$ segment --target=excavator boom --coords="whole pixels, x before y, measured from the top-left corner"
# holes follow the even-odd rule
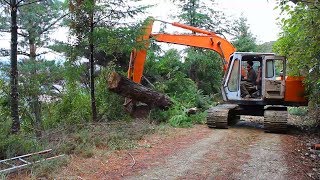
[[[171,25],[185,29],[186,29],[199,34],[152,34],[152,26],[155,19],[147,19],[149,21],[145,27],[144,32],[145,32],[143,36],[139,37],[137,41],[144,43],[145,48],[140,49],[138,50],[134,49],[131,54],[130,63],[128,71],[128,78],[132,80],[137,83],[140,83],[143,72],[144,63],[146,58],[147,53],[147,49],[149,45],[149,39],[151,38],[159,42],[164,42],[169,43],[189,46],[210,49],[218,53],[222,57],[223,61],[223,69],[226,71],[229,65],[230,57],[237,49],[229,42],[225,39],[212,32],[179,23],[170,23]]]

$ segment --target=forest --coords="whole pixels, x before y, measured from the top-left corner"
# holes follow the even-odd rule
[[[149,128],[138,126],[134,129],[125,126],[136,121],[123,107],[125,98],[108,90],[107,81],[109,74],[115,71],[125,76],[129,65],[130,53],[133,48],[143,48],[136,40],[143,33],[141,29],[148,11],[154,3],[143,4],[138,0],[65,0],[0,0],[0,38],[10,39],[10,47],[0,48],[0,158],[3,159],[51,148],[58,154],[81,154],[89,157],[93,155],[92,148],[103,146],[118,149],[132,148],[133,142],[144,135],[155,131],[155,127]],[[308,106],[304,108],[291,108],[289,112],[303,115],[304,120],[312,128],[318,128],[320,124],[320,49],[320,6],[318,1],[278,0],[275,9],[280,10],[278,21],[282,29],[277,41],[258,44],[256,37],[251,31],[246,17],[228,17],[220,10],[215,8],[214,1],[192,0],[172,0],[169,2],[177,7],[177,13],[171,15],[179,22],[227,36],[239,52],[274,52],[287,58],[287,74],[305,77],[304,84],[307,90]],[[166,125],[186,128],[205,123],[207,109],[222,102],[220,87],[222,82],[223,74],[221,57],[212,50],[190,47],[181,50],[164,48],[151,39],[143,75],[142,85],[169,96],[174,104],[168,109],[151,108],[145,118],[158,129]],[[188,116],[187,110],[194,107],[198,109],[197,113]],[[162,26],[159,31],[165,31],[166,26]],[[56,36],[63,39],[57,41]]]

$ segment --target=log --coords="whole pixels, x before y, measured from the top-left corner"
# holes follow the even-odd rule
[[[108,88],[109,90],[118,94],[124,97],[129,98],[133,100],[142,102],[147,104],[152,107],[158,107],[162,109],[166,109],[173,104],[170,98],[166,95],[153,90],[144,86],[140,84],[138,84],[127,78],[123,76],[122,76],[116,72],[113,72],[109,75],[108,80]]]

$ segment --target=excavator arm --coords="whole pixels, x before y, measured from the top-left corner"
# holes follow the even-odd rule
[[[137,41],[144,43],[144,47],[138,50],[134,49],[131,54],[128,72],[128,78],[133,80],[134,82],[139,83],[141,82],[144,66],[145,61],[147,53],[147,49],[149,45],[149,39],[151,38],[159,42],[164,42],[169,43],[189,46],[210,49],[218,53],[222,57],[223,61],[223,68],[225,72],[228,67],[231,55],[236,51],[236,48],[229,42],[225,39],[219,36],[213,32],[208,31],[194,27],[178,23],[168,23],[174,26],[189,30],[197,34],[152,34],[152,28],[154,19],[150,18],[147,24],[144,28],[144,35],[138,38]]]

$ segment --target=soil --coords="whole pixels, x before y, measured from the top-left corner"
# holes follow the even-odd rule
[[[145,136],[142,140],[138,142],[139,146],[135,149],[115,151],[110,151],[103,148],[97,149],[94,156],[90,158],[86,158],[74,155],[70,157],[69,164],[61,169],[52,176],[56,179],[218,179],[298,179],[319,179],[320,167],[319,162],[320,156],[320,152],[311,148],[314,143],[320,143],[318,134],[308,134],[292,129],[286,134],[277,134],[265,133],[262,128],[261,119],[249,117],[241,117],[242,121],[236,125],[226,129],[210,129],[203,125],[196,125],[192,128],[170,128],[165,131],[161,131],[151,135]]]

